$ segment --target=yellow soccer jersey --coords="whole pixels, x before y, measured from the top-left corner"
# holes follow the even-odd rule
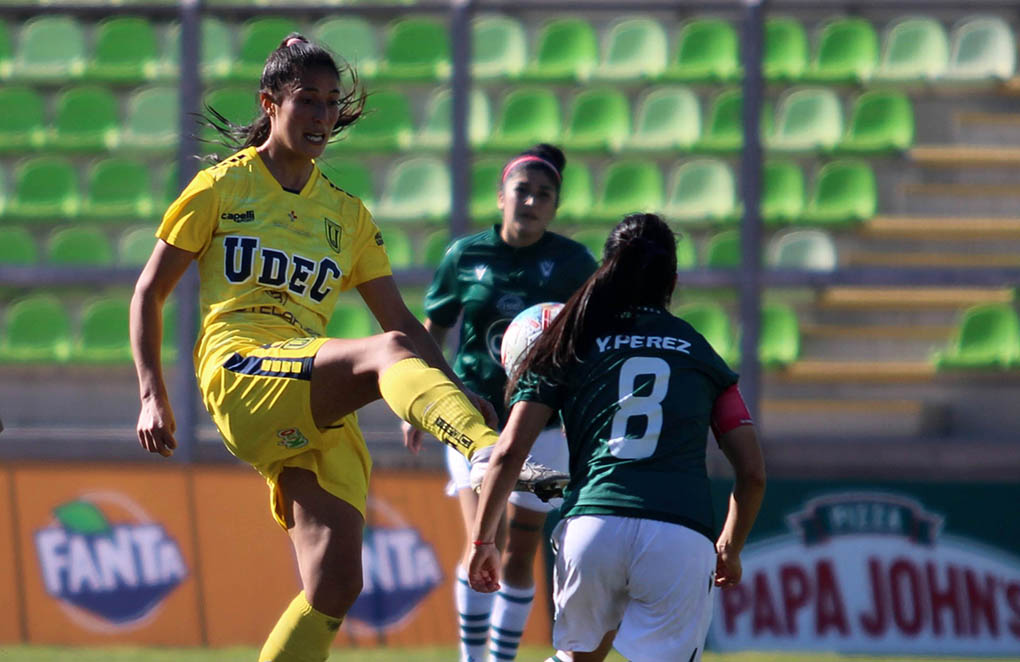
[[[202,329],[195,349],[196,367],[201,374],[205,361],[220,359],[220,350],[245,340],[260,344],[296,337],[322,336],[340,292],[392,272],[380,232],[361,201],[338,188],[315,167],[305,187],[297,194],[284,190],[265,165],[253,146],[237,153],[217,165],[199,172],[166,212],[156,234],[170,245],[198,254]]]

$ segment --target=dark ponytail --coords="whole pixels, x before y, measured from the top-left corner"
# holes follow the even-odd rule
[[[331,131],[331,138],[358,120],[362,114],[365,101],[365,92],[359,88],[357,74],[354,68],[341,59],[341,66],[326,49],[310,42],[300,33],[291,33],[281,41],[280,45],[268,56],[261,77],[257,98],[263,92],[278,101],[281,92],[293,85],[303,72],[320,68],[334,73],[350,90],[339,99],[340,114],[338,120]],[[243,125],[232,122],[211,106],[204,106],[205,113],[199,119],[201,124],[211,127],[219,134],[218,139],[198,138],[203,142],[219,145],[233,151],[262,144],[268,139],[270,131],[270,119],[259,103],[257,117],[249,124]],[[209,160],[218,161],[220,157],[212,156]]]
[[[604,247],[602,264],[567,302],[548,328],[525,354],[509,380],[506,391],[507,405],[520,377],[529,371],[555,380],[569,364],[578,361],[582,352],[591,345],[597,335],[605,331],[619,313],[633,306],[663,307],[667,305],[675,285],[676,271],[676,237],[667,224],[656,214],[637,213],[626,216],[611,232]]]

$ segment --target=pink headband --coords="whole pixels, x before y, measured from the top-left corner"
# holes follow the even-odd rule
[[[538,162],[548,167],[556,176],[557,183],[561,181],[561,176],[557,168],[550,162],[538,156],[532,155],[524,155],[511,160],[505,167],[502,173],[501,182],[503,182],[511,171],[517,166],[523,163],[532,162]]]
[[[288,48],[292,46],[297,43],[305,42],[305,40],[299,37],[291,37],[284,42],[284,47]]]

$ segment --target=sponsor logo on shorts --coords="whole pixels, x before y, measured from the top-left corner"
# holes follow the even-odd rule
[[[255,215],[254,210],[246,210],[242,212],[226,212],[222,214],[220,218],[224,220],[230,220],[239,223],[249,223],[255,221]]]
[[[277,445],[290,449],[298,449],[307,446],[309,443],[308,439],[296,428],[288,428],[277,431],[277,435],[280,440]]]

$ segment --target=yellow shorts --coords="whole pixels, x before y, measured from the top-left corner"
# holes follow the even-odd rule
[[[354,412],[322,430],[314,424],[310,403],[310,380],[315,353],[330,338],[296,338],[261,346],[244,342],[237,345],[225,360],[210,366],[199,378],[204,402],[230,453],[251,465],[265,477],[270,487],[270,502],[274,518],[286,529],[282,496],[277,482],[283,467],[296,467],[314,472],[321,487],[365,514],[371,460]]]

